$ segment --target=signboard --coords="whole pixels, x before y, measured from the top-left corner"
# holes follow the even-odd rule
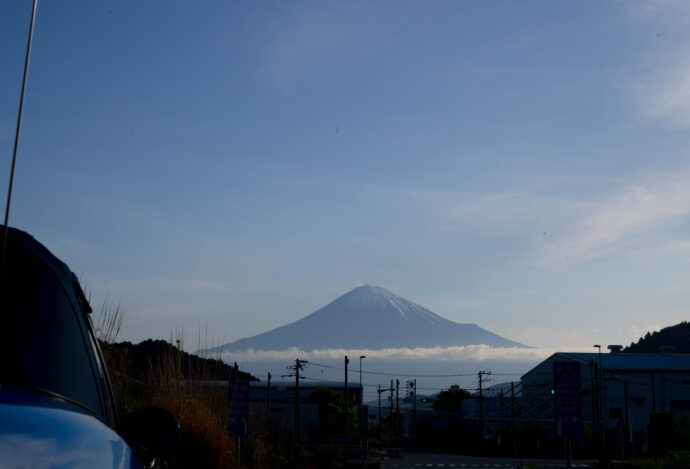
[[[556,429],[556,436],[563,438],[580,438],[582,434],[581,393],[581,369],[580,362],[568,361],[566,362],[554,362],[553,367],[554,389],[553,387],[554,401],[554,410]]]
[[[249,432],[249,381],[229,381],[229,390],[228,394],[229,400],[228,431],[228,435],[231,436],[246,438]]]

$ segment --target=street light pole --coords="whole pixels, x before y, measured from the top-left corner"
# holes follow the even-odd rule
[[[363,396],[362,377],[362,360],[367,357],[363,355],[359,357],[360,364],[359,369],[360,392],[360,406],[363,402]]]
[[[601,454],[600,459],[604,459],[605,443],[604,416],[603,415],[604,408],[603,401],[604,401],[603,394],[603,373],[602,366],[601,345],[597,344],[593,345],[593,347],[598,349],[598,355],[599,369],[597,374],[598,382],[598,408],[599,424],[600,448]]]
[[[358,357],[359,359],[360,397],[359,407],[358,412],[358,427],[363,421],[361,415],[363,407],[363,398],[362,375],[362,359],[366,358],[366,356],[362,355]],[[363,437],[362,439],[363,432],[360,427],[359,436],[359,445],[360,455],[362,462],[362,468],[364,465]]]

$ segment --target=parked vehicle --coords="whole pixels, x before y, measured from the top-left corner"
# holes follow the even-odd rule
[[[91,308],[76,277],[65,264],[27,233],[10,227],[0,279],[0,461],[1,467],[122,468],[158,467],[161,457],[177,438],[179,425],[175,417],[167,410],[157,407],[147,407],[122,418],[90,317]]]

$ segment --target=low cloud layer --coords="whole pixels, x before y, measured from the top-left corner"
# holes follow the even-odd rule
[[[518,361],[541,360],[558,351],[554,349],[520,348],[515,347],[507,348],[497,348],[483,345],[419,348],[390,348],[378,350],[364,349],[317,349],[309,351],[303,350],[296,347],[284,350],[256,350],[250,349],[238,352],[224,352],[221,358],[227,362],[247,362],[267,360],[292,360],[298,357],[304,359],[341,359],[344,355],[355,356],[365,355],[370,359],[456,361],[480,361],[495,360]]]

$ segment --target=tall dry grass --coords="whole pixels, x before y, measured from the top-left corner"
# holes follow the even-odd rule
[[[219,356],[197,361],[195,366],[190,359],[185,359],[183,331],[177,331],[159,356],[149,357],[143,367],[144,373],[133,372],[137,367],[125,348],[118,348],[115,343],[123,321],[123,311],[120,306],[105,300],[97,316],[95,328],[98,334],[123,414],[147,405],[156,405],[167,408],[177,416],[181,430],[180,438],[166,458],[169,468],[233,468],[238,467],[262,469],[308,467],[309,457],[305,452],[293,445],[290,433],[275,422],[269,429],[266,424],[265,412],[250,411],[250,437],[242,440],[238,451],[237,439],[227,435],[228,400],[227,380],[235,376],[218,376],[218,367],[212,366]],[[199,332],[197,349],[210,349],[208,345]]]

